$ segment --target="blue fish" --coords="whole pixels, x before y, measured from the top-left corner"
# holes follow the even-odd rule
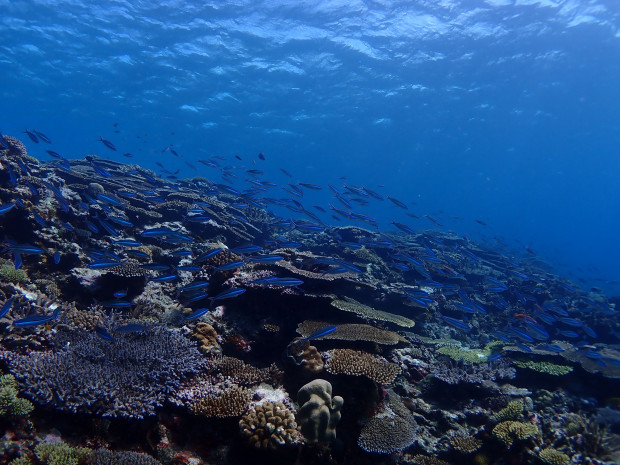
[[[139,332],[143,332],[147,330],[147,326],[144,324],[135,323],[133,324],[128,324],[122,325],[116,328],[115,328],[114,332],[125,333]]]
[[[7,247],[8,250],[12,252],[27,255],[31,254],[36,255],[44,254],[45,250],[39,247],[33,246],[29,244],[12,244]]]
[[[284,257],[280,255],[261,255],[257,256],[251,257],[247,260],[250,262],[257,263],[274,263],[276,262],[284,259]]]
[[[10,203],[6,204],[0,204],[0,215],[4,215],[5,214],[15,207],[15,204],[13,203]]]
[[[184,317],[184,320],[189,321],[189,320],[193,320],[199,318],[204,315],[209,311],[209,308],[199,308],[191,313],[191,314]]]
[[[245,263],[244,259],[239,261],[236,261],[225,264],[218,267],[214,268],[213,272],[226,271],[233,270],[243,266]]]
[[[125,250],[125,255],[131,256],[137,258],[141,258],[146,259],[150,258],[149,254],[141,250],[133,249],[129,249]]]
[[[15,299],[14,295],[5,301],[5,302],[0,309],[0,319],[7,315],[11,309]]]
[[[95,331],[96,335],[105,340],[110,341],[114,341],[114,337],[107,331],[107,329],[101,326],[96,326]]]
[[[513,335],[524,341],[529,342],[534,342],[534,338],[532,337],[528,334],[518,329],[514,328],[508,328],[507,331]]]
[[[139,265],[140,267],[141,268],[154,271],[165,271],[170,269],[170,266],[162,264],[152,263],[148,263],[150,264],[143,264]]]
[[[114,260],[107,260],[103,259],[101,260],[97,260],[92,262],[87,265],[88,268],[93,269],[107,269],[115,267],[121,264],[121,262]]]
[[[128,239],[124,239],[116,241],[113,243],[116,245],[127,247],[137,247],[142,246],[142,243],[134,240]]]
[[[132,302],[123,300],[113,300],[111,301],[101,302],[100,305],[106,307],[121,308],[125,308],[130,307],[134,305]]]
[[[189,292],[196,291],[202,289],[203,289],[209,286],[209,282],[207,281],[195,281],[185,286],[178,289],[179,292]]]
[[[48,144],[51,144],[51,140],[43,133],[39,131],[35,130],[32,131],[44,142]]]
[[[38,144],[39,142],[39,140],[37,136],[32,132],[26,129],[25,129],[24,133],[28,135],[28,136],[33,142]]]
[[[214,297],[211,297],[210,299],[212,303],[218,300],[220,300],[237,297],[247,291],[243,288],[231,288],[229,289],[224,291],[220,293]]]
[[[441,317],[445,322],[454,327],[460,330],[466,331],[470,331],[472,328],[464,322],[460,320],[446,316],[441,315]]]
[[[115,223],[120,226],[127,227],[133,227],[134,225],[130,221],[123,218],[109,215],[108,214],[107,219]]]
[[[108,140],[104,139],[100,136],[101,137],[97,140],[103,143],[107,148],[113,151],[115,151],[117,150],[113,143]]]
[[[161,275],[151,279],[151,281],[156,282],[170,282],[175,280],[178,279],[178,275],[175,273],[171,273],[169,274]]]
[[[127,295],[128,290],[126,289],[124,290],[122,290],[114,292],[113,295],[116,299],[121,299]]]
[[[298,286],[304,283],[302,280],[294,278],[277,278],[269,280],[267,284],[271,285],[280,286],[287,286],[291,287],[294,286]]]
[[[533,352],[531,348],[528,346],[524,344],[516,342],[515,345],[525,351],[530,353]]]
[[[256,245],[248,245],[246,246],[245,246],[229,249],[230,254],[231,253],[240,254],[251,253],[260,251],[264,248],[263,247]]]
[[[177,271],[181,271],[196,272],[201,271],[202,268],[200,266],[192,265],[180,265],[182,266],[177,266],[175,267]]]
[[[16,327],[29,327],[41,325],[51,321],[57,318],[59,314],[60,310],[59,308],[51,315],[32,315],[28,317],[14,321],[12,325]]]
[[[302,338],[302,341],[317,339],[323,337],[332,333],[339,328],[336,326],[331,325],[320,329],[314,332],[308,336]]]
[[[498,353],[493,353],[495,354],[490,354],[487,358],[487,362],[489,362],[497,360],[501,358],[502,356],[502,355]]]
[[[59,251],[56,251],[53,256],[53,260],[54,264],[58,265],[59,264],[61,259],[61,255]]]

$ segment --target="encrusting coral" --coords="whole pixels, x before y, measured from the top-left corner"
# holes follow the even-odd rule
[[[332,386],[328,381],[321,379],[316,379],[301,387],[298,393],[298,403],[300,406],[297,416],[297,421],[306,443],[328,443],[334,440],[336,436],[336,426],[341,417],[340,411],[344,402],[343,398],[339,396],[332,396]]]
[[[248,439],[249,443],[258,448],[269,449],[275,449],[282,446],[294,444],[300,440],[299,434],[294,414],[288,407],[281,402],[263,402],[263,403],[251,406],[247,412],[241,418],[239,425],[242,435]]]

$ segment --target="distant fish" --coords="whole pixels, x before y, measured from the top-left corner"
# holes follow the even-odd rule
[[[242,267],[245,263],[244,259],[239,261],[233,261],[215,268],[214,269],[214,274],[215,272],[224,271],[228,271],[236,269]]]
[[[33,142],[38,144],[39,142],[37,135],[30,131],[26,129],[25,129],[24,133],[28,135],[28,136],[32,141]]]
[[[124,153],[123,156],[128,158],[132,158],[133,156],[133,154],[129,153]]]
[[[263,153],[261,151],[258,155],[258,158],[263,161],[265,161],[266,158],[265,157]]]
[[[147,327],[145,324],[133,323],[135,324],[128,324],[122,325],[114,329],[115,332],[126,333],[138,332],[142,332],[146,331]]]
[[[107,148],[113,151],[115,151],[117,150],[114,144],[108,140],[104,139],[100,136],[101,137],[97,140],[103,143]]]
[[[407,205],[403,202],[395,198],[388,196],[387,197],[388,201],[389,200],[395,205],[400,208],[404,209],[408,209]]]
[[[54,264],[58,265],[59,264],[61,259],[61,255],[59,251],[56,251],[53,256],[53,260]]]
[[[51,140],[43,133],[39,131],[35,130],[32,131],[44,142],[48,144],[51,144]]]
[[[281,172],[286,175],[286,176],[290,178],[291,177],[293,176],[286,170],[282,168],[280,168]]]
[[[454,327],[460,330],[466,331],[470,331],[472,328],[464,322],[460,320],[446,316],[441,315],[441,317],[445,322]]]

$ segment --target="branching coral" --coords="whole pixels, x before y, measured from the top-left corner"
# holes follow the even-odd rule
[[[190,409],[194,414],[209,417],[221,418],[234,417],[238,417],[242,415],[248,407],[252,396],[252,391],[243,387],[238,387],[221,392],[218,394],[208,395],[198,400],[190,405]]]
[[[78,447],[72,447],[64,442],[52,442],[48,443],[41,443],[35,447],[35,455],[40,462],[47,465],[77,465],[92,451],[89,449]]]
[[[39,403],[53,405],[60,410],[93,413],[105,416],[141,418],[155,413],[155,408],[159,406],[177,389],[184,378],[197,371],[206,363],[193,343],[175,331],[159,327],[151,327],[140,333],[116,333],[114,341],[103,340],[91,332],[59,330],[55,342],[61,349],[54,352],[35,352],[25,355],[14,353],[6,354],[8,364],[26,393]]]
[[[543,449],[539,452],[539,457],[541,461],[545,464],[550,465],[568,465],[570,462],[570,457],[567,455],[553,448],[550,447]]]
[[[460,435],[454,435],[450,440],[450,444],[453,449],[461,453],[466,454],[470,454],[480,449],[482,445],[482,441],[472,436]]]
[[[102,449],[93,450],[86,460],[86,465],[162,465],[159,461],[149,455],[143,453],[127,451],[110,451]]]
[[[517,420],[520,416],[524,408],[524,404],[522,400],[513,400],[508,403],[506,407],[498,412],[493,416],[493,420],[497,422],[512,420]]]
[[[11,375],[0,376],[0,417],[5,416],[26,416],[35,408],[29,400],[18,397],[18,388],[16,379]]]
[[[508,448],[512,446],[514,442],[528,439],[533,437],[539,435],[539,428],[534,424],[515,421],[504,421],[497,424],[492,431],[493,436],[499,440]]]

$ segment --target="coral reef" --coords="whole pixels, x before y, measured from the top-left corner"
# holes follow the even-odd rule
[[[95,413],[102,416],[139,418],[153,414],[176,389],[184,378],[198,371],[204,363],[200,354],[190,341],[173,330],[155,326],[138,333],[117,333],[113,341],[103,340],[93,333],[76,330],[69,331],[63,330],[56,335],[56,343],[63,349],[53,352],[41,352],[22,355],[15,353],[4,354],[12,372],[20,382],[24,392],[37,402],[53,406],[61,410],[76,412]]]
[[[481,440],[476,438],[472,436],[467,436],[458,434],[450,438],[450,444],[453,449],[463,454],[470,454],[480,449],[483,443]]]
[[[127,451],[111,451],[103,449],[98,449],[91,452],[86,461],[86,465],[162,465],[159,461],[149,455],[143,453]]]
[[[573,367],[565,365],[560,365],[556,364],[546,361],[542,361],[538,362],[530,360],[523,361],[521,360],[514,361],[514,365],[520,368],[525,368],[541,373],[548,374],[556,376],[560,376],[565,375],[573,371]]]
[[[377,328],[371,325],[359,324],[340,324],[334,332],[322,337],[322,339],[331,339],[351,341],[363,341],[372,342],[385,345],[395,345],[405,340],[400,335],[394,332]],[[329,323],[319,321],[305,320],[297,325],[297,331],[302,337],[306,337],[323,328],[329,325]]]
[[[241,418],[239,425],[242,435],[245,436],[250,444],[257,448],[268,448],[275,449],[282,446],[294,444],[300,440],[294,414],[287,406],[280,402],[264,402],[259,404],[251,406],[247,412]]]
[[[90,449],[78,447],[72,447],[64,442],[45,442],[35,446],[35,455],[40,462],[49,465],[78,465],[91,451]]]
[[[322,371],[324,367],[324,363],[321,355],[315,346],[310,345],[310,340],[306,339],[296,338],[287,346],[286,353],[287,358],[295,363],[295,365],[300,366],[306,371],[310,373],[318,373]]]
[[[339,396],[332,396],[332,386],[327,380],[317,379],[308,383],[300,388],[297,395],[297,400],[300,407],[297,414],[297,422],[304,437],[305,443],[328,443],[334,440],[336,436],[336,426],[341,417],[340,411],[344,402],[343,398]]]
[[[327,371],[333,374],[344,374],[354,376],[364,376],[378,383],[385,384],[391,383],[401,371],[400,367],[396,364],[379,359],[373,355],[365,352],[348,349],[335,349],[329,352],[329,358],[325,367]]]
[[[415,322],[412,320],[403,316],[378,310],[363,304],[351,298],[344,299],[336,299],[331,302],[331,305],[336,308],[343,311],[355,313],[361,317],[379,321],[383,321],[397,325],[406,328],[410,328],[415,326]]]
[[[251,390],[241,387],[236,387],[222,392],[218,394],[213,394],[205,396],[195,401],[190,405],[190,409],[194,414],[208,417],[219,418],[238,417],[242,415],[247,409],[253,394]]]
[[[516,421],[504,421],[497,424],[492,431],[492,435],[503,443],[509,449],[515,441],[522,441],[531,438],[540,434],[538,427],[535,424]]]
[[[547,465],[568,465],[571,461],[569,456],[553,448],[548,447],[540,451],[538,456],[543,463]]]

